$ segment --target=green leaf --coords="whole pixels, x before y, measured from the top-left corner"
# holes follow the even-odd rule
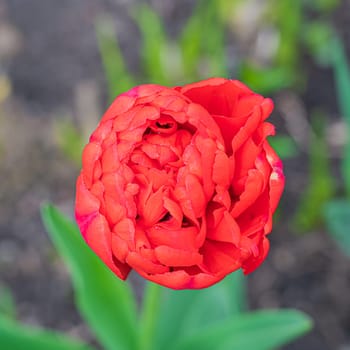
[[[342,172],[345,185],[345,187],[346,193],[348,198],[350,198],[350,141],[349,139],[348,141],[344,148],[344,152],[342,162]],[[348,132],[348,138],[350,139],[350,126],[347,128]]]
[[[272,21],[277,27],[279,31],[280,40],[279,41],[279,45],[276,57],[276,65],[284,68],[295,73],[298,63],[300,55],[298,48],[299,44],[300,28],[302,28],[303,18],[303,8],[302,1],[290,0],[279,1],[271,0],[269,2]]]
[[[0,349],[17,350],[93,350],[93,348],[76,340],[71,339],[59,333],[32,328],[18,324],[11,320],[0,317]]]
[[[190,332],[202,328],[204,325],[209,326],[242,312],[246,307],[244,280],[242,273],[237,271],[227,277],[222,281],[208,288],[200,290],[184,290],[176,291],[167,289],[163,289],[160,301],[162,306],[159,317],[155,342],[155,349],[164,349],[176,339],[180,339]]]
[[[307,4],[311,7],[311,9],[319,11],[322,13],[326,13],[327,14],[332,11],[336,9],[340,4],[340,0],[307,0],[306,3]]]
[[[331,62],[332,58],[331,45],[330,45],[333,35],[333,31],[329,23],[321,20],[315,20],[313,21],[309,21],[305,23],[303,32],[303,38],[306,45],[316,61],[319,65],[328,66]]]
[[[325,205],[325,210],[324,210],[326,222],[329,231],[328,231],[331,236],[335,241],[339,247],[346,255],[350,256],[350,236],[349,232],[350,224],[350,200],[333,200]]]
[[[154,336],[156,332],[157,320],[159,315],[159,311],[161,306],[159,299],[163,287],[157,284],[151,282],[147,282],[144,293],[142,308],[141,312],[139,326],[140,324],[140,333],[139,342],[141,350],[153,350]]]
[[[165,74],[163,59],[164,52],[166,49],[167,40],[161,19],[153,9],[145,3],[138,6],[134,9],[133,17],[135,18],[136,22],[140,29],[142,36],[142,60],[146,78],[150,82],[160,84],[167,84],[167,80]]]
[[[262,94],[271,94],[277,91],[290,86],[294,84],[295,80],[295,76],[293,74],[288,68],[283,66],[279,67],[265,68],[261,68],[247,62],[241,64],[238,72],[240,80],[244,81],[250,88]]]
[[[195,12],[189,19],[184,28],[181,34],[179,44],[181,49],[184,71],[187,77],[191,80],[195,80],[199,78],[198,71],[198,65],[200,60],[201,54],[201,27],[200,16]]]
[[[341,114],[345,121],[348,134],[350,134],[350,69],[343,45],[339,38],[334,38],[332,47],[333,57],[333,66],[338,102]],[[344,150],[344,154],[342,162],[342,169],[346,192],[350,198],[350,140],[348,140]]]
[[[222,282],[218,284],[225,290],[228,303],[229,314],[232,315],[244,312],[248,309],[248,302],[246,298],[246,278],[241,270],[239,270],[227,276]]]
[[[183,64],[186,76],[192,79],[202,78],[210,76],[228,76],[228,73],[225,54],[225,24],[221,13],[221,9],[215,1],[206,1],[200,0],[193,14],[189,19],[182,32],[180,40],[180,46],[183,58]]]
[[[56,119],[54,126],[54,131],[58,146],[64,155],[76,165],[79,166],[81,165],[81,156],[82,152],[85,142],[81,134],[72,121],[68,119]]]
[[[270,138],[269,137],[269,142],[272,147],[282,159],[292,158],[298,155],[298,150],[295,143],[291,137],[287,136],[275,136]]]
[[[234,17],[235,11],[246,1],[244,0],[216,0],[215,3],[218,12],[220,16],[220,17],[225,24],[232,22]]]
[[[95,25],[96,36],[107,82],[108,88],[109,100],[112,101],[117,95],[130,89],[135,85],[134,79],[126,67],[124,59],[119,46],[112,19],[105,15],[98,18]]]
[[[196,297],[200,291],[190,290],[174,290],[163,288],[161,297],[160,298],[160,303],[162,306],[159,316],[156,329],[154,349],[157,350],[161,350],[165,349],[176,339],[182,335],[182,325],[187,316],[192,305]]]
[[[339,38],[335,38],[332,43],[333,61],[333,66],[334,72],[337,91],[337,95],[341,113],[350,126],[350,98],[349,100],[350,92],[350,69],[348,64],[348,60],[345,53],[344,45]]]
[[[315,132],[315,136],[311,137],[309,168],[309,182],[308,186],[301,196],[300,204],[293,220],[293,223],[297,230],[303,232],[309,231],[321,224],[323,219],[323,210],[324,204],[330,200],[334,196],[335,190],[335,184],[333,176],[331,172],[331,166],[329,160],[326,139],[324,136],[326,124],[323,115],[319,113],[315,113],[312,117],[312,124]]]
[[[282,311],[262,311],[235,316],[216,325],[205,327],[183,339],[179,339],[170,350],[190,350],[194,349],[209,350],[239,350],[243,349],[266,350],[270,350],[286,344],[302,335],[311,329],[312,325],[311,319],[301,312],[290,310]]]
[[[9,289],[2,286],[0,286],[0,317],[6,317],[11,319],[15,319],[16,313],[15,302],[11,292]]]
[[[100,341],[106,349],[115,350],[128,350],[136,348],[137,340],[136,327],[137,321],[134,300],[132,292],[127,283],[120,280],[115,276],[89,248],[83,240],[77,226],[69,220],[53,206],[48,204],[42,207],[42,218],[46,228],[55,246],[68,266],[70,270],[74,286],[77,304],[81,313]]]
[[[202,46],[204,55],[207,56],[208,71],[206,76],[228,76],[226,57],[225,52],[225,25],[221,17],[219,6],[214,0],[209,2],[201,0],[201,5],[204,9],[203,17],[201,19],[200,25],[202,36]],[[202,26],[204,22],[206,25]]]
[[[222,281],[211,287],[200,291],[196,297],[190,310],[182,326],[184,335],[196,329],[200,329],[204,326],[215,325],[216,323],[229,318],[236,314],[245,311],[247,303],[245,299],[244,277],[242,271],[236,271]]]

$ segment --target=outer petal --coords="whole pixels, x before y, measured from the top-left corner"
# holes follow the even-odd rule
[[[244,274],[248,274],[252,272],[261,265],[261,264],[265,259],[268,253],[270,245],[268,240],[265,236],[258,247],[258,253],[256,256],[252,255],[249,259],[244,262],[242,266]]]
[[[97,213],[100,207],[100,203],[98,199],[92,195],[90,191],[87,188],[84,182],[84,179],[83,174],[80,174],[77,180],[77,185],[76,183],[77,188],[76,195],[76,207],[75,211],[77,217],[80,217]]]
[[[264,148],[266,152],[267,158],[272,168],[272,172],[270,178],[270,208],[273,213],[276,209],[278,204],[284,188],[285,182],[285,177],[283,173],[283,165],[281,161],[275,152],[269,144],[266,141],[264,144]]]
[[[105,218],[101,215],[97,215],[92,221],[87,229],[85,238],[87,243],[93,250],[104,262],[116,275],[122,279],[126,279],[127,276],[131,269],[128,265],[121,262],[114,258],[111,249],[111,233],[109,229],[108,224]]]
[[[186,271],[182,270],[176,270],[178,271],[164,273],[162,274],[149,275],[143,272],[144,271],[139,271],[140,275],[144,277],[149,280],[162,285],[166,287],[178,290],[185,289],[199,289],[206,288],[218,282],[226,276],[217,276],[209,274],[204,273],[200,273],[196,275],[189,275]]]

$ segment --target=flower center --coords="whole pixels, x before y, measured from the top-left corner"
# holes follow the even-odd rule
[[[154,132],[160,134],[165,134],[169,135],[175,133],[177,129],[177,122],[171,117],[167,115],[161,115],[160,118],[155,121],[150,125],[150,129]]]

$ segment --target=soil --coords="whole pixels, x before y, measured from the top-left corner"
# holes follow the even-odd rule
[[[94,21],[99,14],[107,13],[114,17],[122,52],[127,58],[128,68],[136,72],[140,69],[138,52],[140,35],[130,16],[130,8],[140,1],[133,0],[44,0],[0,0],[0,77],[6,77],[13,90],[4,101],[0,99],[0,284],[9,287],[15,298],[18,318],[26,323],[59,330],[93,343],[94,338],[75,309],[72,289],[67,271],[54,250],[44,230],[39,215],[40,203],[51,200],[69,215],[73,212],[74,182],[80,169],[59,151],[53,126],[58,119],[70,117],[75,122],[81,120],[78,97],[81,86],[90,86],[97,102],[95,109],[100,113],[106,105],[105,84],[94,32]],[[302,151],[298,157],[285,161],[287,185],[281,205],[280,217],[271,236],[271,253],[261,268],[247,277],[250,309],[281,308],[296,308],[309,314],[315,322],[314,331],[283,349],[290,350],[350,350],[350,260],[342,254],[323,228],[301,235],[293,230],[286,215],[292,215],[308,182],[307,155]],[[305,63],[309,78],[306,91],[297,101],[307,114],[316,107],[328,112],[331,121],[338,121],[338,114],[331,71],[314,65],[306,56]],[[196,2],[189,0],[155,0],[150,3],[164,18],[169,35],[176,36]],[[350,1],[343,1],[333,18],[350,54],[349,22],[350,18]],[[11,40],[4,44],[4,29]]]

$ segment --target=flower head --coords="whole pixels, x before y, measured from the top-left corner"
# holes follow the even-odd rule
[[[272,215],[276,208],[284,186],[284,179],[281,162],[266,140],[267,136],[274,135],[274,127],[265,121],[273,109],[272,101],[254,93],[238,81],[216,78],[180,87],[171,88],[155,85],[141,85],[117,97],[108,109],[84,150],[82,171],[77,181],[76,216],[80,229],[87,243],[118,277],[125,279],[132,268],[147,279],[174,289],[191,289],[207,287],[219,281],[228,274],[240,268],[249,273],[259,266],[268,253],[269,242],[266,236],[272,229]]]

